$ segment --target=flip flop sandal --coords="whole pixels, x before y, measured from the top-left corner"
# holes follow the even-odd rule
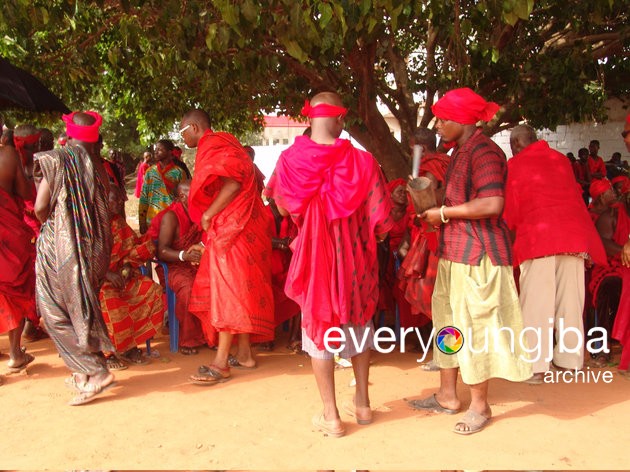
[[[326,420],[323,413],[317,414],[312,418],[312,423],[317,429],[325,434],[325,435],[337,438],[343,437],[345,434],[345,429],[343,423],[337,424],[335,422]]]
[[[63,380],[66,387],[79,391],[81,390],[80,387],[80,382],[78,382],[76,377],[74,373],[71,376]]]
[[[342,404],[342,410],[347,414],[352,417],[356,419],[357,424],[362,425],[367,425],[373,423],[373,413],[371,409],[367,407],[360,409],[361,413],[358,412],[356,406],[353,401],[346,400]],[[366,409],[368,412],[366,415]]]
[[[108,358],[107,357],[106,363],[107,369],[111,371],[116,371],[128,369],[128,366],[125,364],[120,360],[113,356]]]
[[[216,366],[210,365],[212,366],[201,366],[198,370],[197,374],[190,376],[190,380],[193,384],[205,386],[215,385],[218,383],[223,383],[228,381],[232,378],[229,373],[229,369],[222,369]],[[227,372],[227,375],[226,375],[221,372]]]
[[[416,400],[411,400],[407,402],[413,409],[417,410],[421,410],[430,411],[436,413],[446,414],[451,415],[455,414],[459,412],[459,410],[452,409],[446,408],[439,404],[436,398],[435,394],[430,397],[424,399]]]
[[[199,352],[197,348],[193,347],[180,347],[179,350],[180,354],[187,356],[193,355],[197,355]]]
[[[72,399],[69,403],[70,406],[77,406],[89,403],[95,400],[102,393],[116,385],[116,381],[112,381],[112,382],[105,386],[98,385],[94,384],[84,383],[82,387],[80,387],[79,394]]]
[[[257,368],[257,363],[252,366],[246,366],[240,363],[236,357],[232,355],[229,355],[228,360],[228,364],[231,368],[235,368],[245,370],[252,370]]]
[[[468,410],[461,419],[461,420],[457,422],[453,431],[458,434],[465,435],[470,435],[482,431],[491,419],[471,410]],[[468,426],[468,430],[458,430],[457,427],[461,425]]]
[[[149,359],[143,356],[141,350],[137,348],[131,352],[133,353],[128,355],[124,354],[120,355],[121,359],[130,364],[137,365],[145,365],[149,363]]]
[[[16,366],[8,366],[8,372],[13,373],[18,373],[26,369],[26,368],[30,363],[34,361],[35,357],[30,354],[24,352],[24,359],[22,363]]]

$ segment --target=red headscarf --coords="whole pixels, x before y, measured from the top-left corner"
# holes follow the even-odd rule
[[[611,182],[606,179],[594,179],[590,185],[589,189],[589,193],[593,201],[608,190],[613,188]]]
[[[314,106],[311,106],[309,100],[305,100],[305,104],[301,111],[301,114],[310,118],[325,117],[336,117],[341,116],[345,117],[347,113],[348,109],[346,108],[333,105],[325,103],[320,103]]]
[[[481,120],[488,121],[493,117],[499,109],[499,105],[493,102],[488,102],[469,88],[461,88],[446,92],[431,108],[434,115],[438,118],[446,120],[450,120],[462,124],[474,124]]]
[[[395,189],[399,186],[406,186],[406,180],[402,178],[398,178],[387,183],[387,187],[389,194],[393,193]]]
[[[25,146],[32,144],[38,143],[41,133],[39,132],[33,135],[25,136],[16,136],[15,134],[13,138],[14,142],[15,148],[18,153],[22,159],[23,164],[25,160],[24,151]]]
[[[625,176],[621,175],[611,179],[611,183],[613,186],[617,184],[618,183],[624,183],[629,180],[629,178]]]
[[[99,141],[99,129],[102,123],[102,118],[98,113],[91,111],[86,111],[82,112],[95,118],[95,121],[92,125],[84,126],[74,123],[73,119],[76,114],[81,112],[75,112],[62,116],[63,121],[66,123],[66,132],[67,136],[84,142],[95,143]]]

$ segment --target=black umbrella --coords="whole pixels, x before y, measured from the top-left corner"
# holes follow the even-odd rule
[[[69,113],[70,111],[66,105],[44,85],[35,77],[26,71],[13,65],[0,56],[0,109],[11,109],[15,108],[24,109],[37,112],[52,111],[60,111],[64,113]]]

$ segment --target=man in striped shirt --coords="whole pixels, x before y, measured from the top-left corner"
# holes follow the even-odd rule
[[[462,405],[456,393],[458,370],[471,392],[471,401],[468,411],[455,425],[454,432],[467,435],[481,431],[493,415],[488,402],[488,379],[497,377],[521,382],[531,377],[531,366],[527,361],[527,354],[521,345],[522,317],[513,275],[509,232],[501,217],[504,201],[504,190],[506,175],[506,158],[500,148],[482,133],[475,123],[490,120],[500,108],[497,104],[487,101],[468,88],[448,91],[431,109],[437,118],[437,131],[446,142],[455,142],[456,146],[447,170],[445,195],[442,207],[429,209],[419,216],[430,224],[441,227],[440,234],[438,273],[432,300],[433,322],[437,334],[434,360],[440,368],[441,382],[439,391],[431,397],[410,402],[412,408],[450,414],[458,413]]]

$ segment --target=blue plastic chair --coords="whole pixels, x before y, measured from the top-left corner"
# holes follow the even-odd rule
[[[397,303],[395,303],[395,325],[394,327],[396,340],[399,341],[400,335],[400,319],[399,308]],[[393,252],[392,255],[394,259],[394,277],[396,278],[401,263],[399,258],[397,252]],[[381,310],[379,314],[379,320],[377,328],[383,327],[385,323],[385,311]]]
[[[170,340],[169,345],[170,352],[178,352],[179,332],[179,322],[176,313],[176,297],[175,293],[168,284],[168,265],[162,261],[154,259],[150,262],[158,264],[163,268],[166,287],[168,323],[169,329],[169,336]],[[142,266],[140,269],[143,274],[148,276],[151,274],[151,270],[146,266]],[[147,354],[150,355],[151,351],[150,342],[150,338],[146,343]]]

